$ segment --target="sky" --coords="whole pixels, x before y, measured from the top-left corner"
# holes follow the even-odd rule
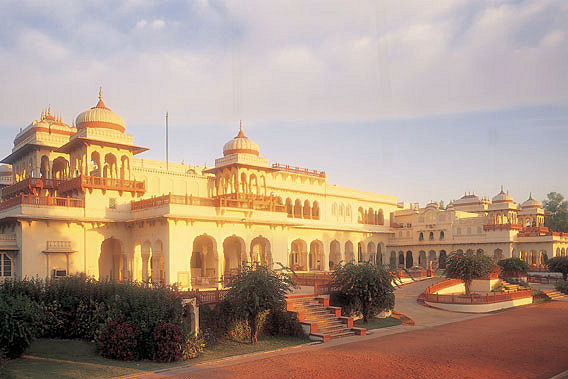
[[[170,112],[170,161],[211,166],[222,153],[222,145],[238,133],[239,120],[243,120],[245,134],[260,145],[261,155],[272,161],[326,171],[329,183],[397,196],[400,201],[421,202],[458,199],[467,191],[490,197],[498,193],[501,185],[520,203],[531,193],[540,201],[552,190],[568,196],[568,2],[564,0],[510,1],[485,0],[387,1],[281,0],[197,1],[108,0],[0,0],[0,149],[8,156],[16,133],[35,119],[48,104],[69,124],[79,113],[97,104],[98,87],[102,85],[105,104],[125,119],[127,132],[134,135],[134,143],[151,148],[140,158],[165,159],[164,113]]]

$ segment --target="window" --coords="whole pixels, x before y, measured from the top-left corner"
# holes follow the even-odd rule
[[[0,278],[12,277],[12,259],[5,253],[0,253]]]
[[[431,232],[429,234],[429,240],[434,240],[434,234],[435,233]]]
[[[424,240],[424,236],[423,232],[420,232],[419,236],[419,240],[422,241]]]
[[[440,231],[440,240],[444,240],[445,235],[444,232],[445,231]]]

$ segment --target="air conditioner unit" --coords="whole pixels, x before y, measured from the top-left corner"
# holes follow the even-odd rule
[[[57,278],[66,277],[67,275],[67,270],[57,269],[53,269],[52,272],[52,276],[53,278]]]

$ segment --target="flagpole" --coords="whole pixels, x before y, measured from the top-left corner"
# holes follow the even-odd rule
[[[169,169],[169,133],[168,116],[168,112],[166,112],[166,165],[168,171]]]

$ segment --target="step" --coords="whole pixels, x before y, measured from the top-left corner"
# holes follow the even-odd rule
[[[323,327],[320,328],[318,324],[318,331],[319,333],[333,335],[331,334],[341,333],[345,331],[349,330],[351,329],[344,326],[345,325],[341,326]]]
[[[348,329],[344,332],[345,333],[332,335],[331,334],[330,339],[336,339],[350,336],[354,336],[355,334],[356,333]]]

